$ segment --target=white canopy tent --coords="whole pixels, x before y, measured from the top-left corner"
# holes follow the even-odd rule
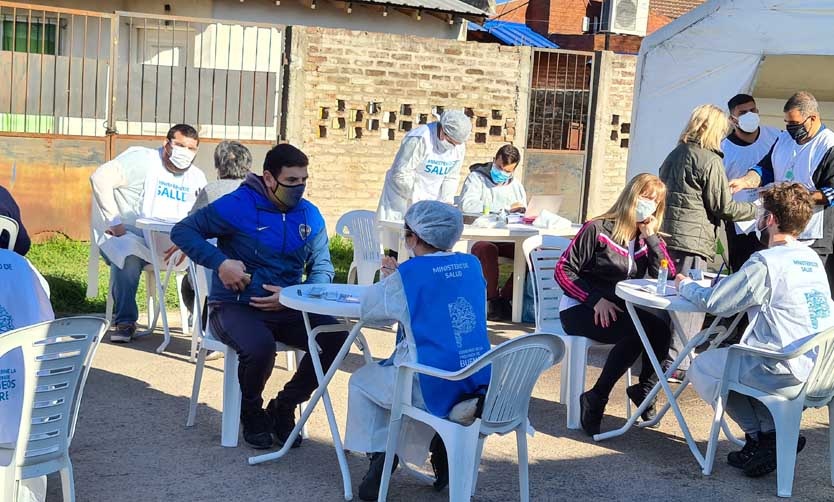
[[[710,0],[647,37],[641,46],[636,77],[627,178],[643,172],[656,173],[664,158],[674,147],[692,109],[700,104],[711,103],[726,109],[726,103],[734,94],[747,93],[755,96],[764,123],[783,128],[782,107],[789,96],[800,89],[813,93],[820,103],[823,121],[834,119],[834,43],[831,36],[834,25],[834,0]]]

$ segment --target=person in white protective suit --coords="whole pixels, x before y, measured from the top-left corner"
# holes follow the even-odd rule
[[[195,202],[197,194],[207,183],[205,174],[192,163],[200,143],[197,131],[189,125],[179,124],[169,129],[165,142],[161,148],[132,147],[98,168],[90,178],[96,203],[100,214],[93,213],[93,237],[110,268],[114,307],[113,330],[110,334],[110,342],[129,343],[135,334],[138,311],[135,297],[143,269],[151,261],[149,232],[141,232],[134,224],[141,217],[177,222],[187,216]],[[159,237],[157,251],[167,262],[177,249],[168,238]],[[97,284],[98,263],[91,260],[88,272],[88,295],[93,284]],[[185,255],[180,255],[177,265],[181,267]]]
[[[452,204],[457,192],[461,166],[466,152],[465,144],[470,135],[472,127],[471,119],[459,110],[450,110],[443,113],[438,121],[418,127],[409,132],[402,141],[391,168],[387,171],[377,211],[377,221],[402,223],[405,212],[412,204],[424,200],[433,200]],[[396,252],[399,247],[399,231],[385,229],[382,233],[382,247]]]
[[[725,317],[745,310],[751,318],[739,344],[786,353],[791,352],[817,334],[834,326],[834,303],[830,297],[827,279],[822,261],[815,251],[797,239],[810,220],[814,205],[813,197],[801,183],[784,183],[765,190],[762,195],[763,209],[757,220],[757,232],[767,249],[754,253],[741,269],[710,288],[703,287],[682,275],[677,276],[679,294],[707,312]],[[752,398],[730,391],[726,401],[726,411],[745,433],[744,449],[728,454],[728,464],[742,470],[746,476],[757,477],[771,472],[777,468],[776,435],[773,418],[764,404]],[[761,390],[793,397],[808,378],[814,365],[817,354],[810,352],[790,361],[776,361],[753,355],[744,355],[740,362],[739,372],[741,383]],[[719,348],[704,352],[694,359],[689,374],[693,387],[706,402],[715,403],[721,388],[721,381],[730,348]],[[805,438],[799,435],[797,452],[805,446]]]
[[[394,355],[384,362],[366,364],[350,377],[345,447],[350,450],[370,454],[370,467],[359,488],[359,497],[363,500],[376,500],[384,462],[390,414],[397,375],[397,366],[404,362],[414,362],[454,372],[468,365],[490,349],[486,326],[485,282],[478,259],[471,255],[447,251],[458,241],[463,229],[462,213],[455,207],[436,201],[421,201],[411,206],[405,215],[405,247],[412,258],[398,265],[392,257],[384,257],[382,271],[384,279],[370,287],[362,301],[361,318],[367,322],[399,320],[398,340]],[[485,394],[490,375],[488,367],[465,380],[456,383],[418,374],[413,385],[412,404],[438,416],[464,422],[475,414],[475,396]],[[406,438],[398,453],[408,463],[423,463],[431,442],[432,462],[436,477],[435,487],[438,491],[448,484],[448,466],[442,441],[429,427],[419,422],[407,420],[404,426]],[[394,468],[400,460],[395,457]]]

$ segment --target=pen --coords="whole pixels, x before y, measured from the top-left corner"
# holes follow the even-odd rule
[[[722,260],[722,263],[718,271],[711,284],[711,287],[716,285],[719,280],[721,273],[724,268],[725,264]]]

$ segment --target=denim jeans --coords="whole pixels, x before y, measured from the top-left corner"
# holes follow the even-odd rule
[[[138,307],[136,301],[136,295],[144,267],[149,263],[136,256],[130,256],[125,259],[124,267],[120,269],[112,263],[107,257],[102,254],[104,260],[110,267],[110,281],[114,304],[113,325],[128,324],[135,324],[138,319]],[[132,226],[125,226],[126,230],[131,233],[142,236],[142,231]]]

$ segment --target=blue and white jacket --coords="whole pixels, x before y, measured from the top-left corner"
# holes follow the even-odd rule
[[[318,209],[312,203],[305,199],[287,213],[281,212],[267,196],[267,189],[261,177],[250,173],[239,188],[186,218],[176,225],[171,232],[171,240],[195,262],[214,271],[209,301],[249,304],[250,298],[267,296],[272,293],[262,288],[264,284],[286,287],[302,282],[302,274],[306,274],[306,283],[328,283],[332,281],[334,273],[324,219]],[[239,293],[226,288],[219,279],[217,270],[225,259],[242,260],[251,276],[251,282],[245,290]],[[206,241],[217,237],[217,247]]]

